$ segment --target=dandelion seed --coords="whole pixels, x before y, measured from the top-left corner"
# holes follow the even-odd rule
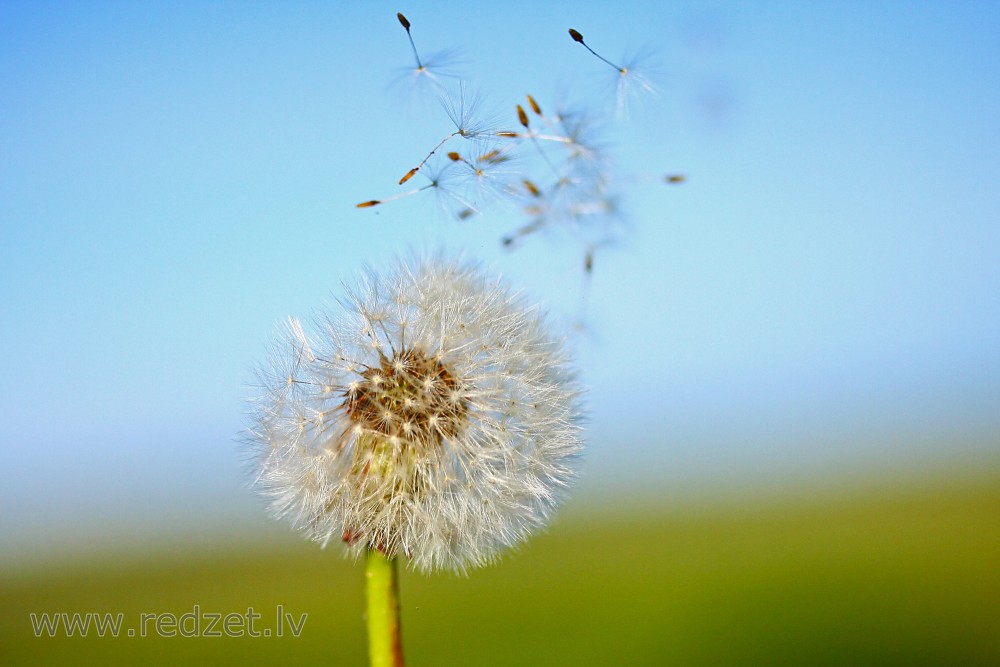
[[[594,258],[596,250],[596,246],[592,245],[586,249],[583,263],[584,269],[580,303],[578,312],[576,329],[583,332],[586,328],[585,323],[587,319],[587,308],[592,288],[592,277],[594,265]]]
[[[418,570],[464,569],[485,564],[544,524],[575,474],[576,459],[581,447],[579,393],[567,355],[537,309],[477,268],[437,258],[410,265],[401,262],[385,278],[370,271],[337,312],[324,318],[318,335],[310,338],[294,320],[259,374],[262,387],[251,416],[248,443],[257,454],[257,486],[270,499],[271,509],[321,544],[340,538],[355,555],[374,548],[389,558],[405,555]]]
[[[489,163],[498,164],[506,161],[508,157],[504,155],[503,151],[499,149],[491,149],[478,156],[478,160]]]
[[[532,234],[540,230],[545,226],[546,222],[544,218],[539,217],[516,230],[513,234],[506,236],[502,239],[502,245],[506,247],[510,247],[517,243],[522,238]]]
[[[532,96],[529,93],[526,97],[528,101],[530,106],[535,114],[541,117],[543,114],[540,107]]]
[[[458,169],[458,173],[466,187],[465,198],[474,204],[469,208],[481,210],[484,206],[506,198],[512,195],[516,189],[512,184],[520,172],[511,165],[512,159],[509,153],[511,145],[501,146],[491,139],[483,139],[475,141],[469,157],[459,155],[454,162]]]
[[[446,93],[446,89],[439,78],[454,78],[460,76],[456,69],[461,61],[459,51],[454,49],[435,52],[422,58],[416,47],[412,34],[410,21],[401,13],[397,13],[397,19],[405,30],[413,54],[414,66],[403,70],[399,80],[409,79],[413,84],[418,85],[425,82],[430,85],[435,97],[443,97]]]
[[[371,200],[357,204],[356,208],[366,208],[371,207],[414,195],[437,186],[436,182],[432,182],[419,188],[414,189],[410,191],[392,196],[382,200]]]
[[[608,160],[605,147],[599,138],[603,127],[596,117],[577,107],[567,110],[561,110],[556,114],[554,135],[538,135],[539,139],[554,141],[564,146],[568,153],[566,159],[567,165],[573,169],[585,168],[595,173],[607,173],[611,166]]]
[[[517,105],[517,110],[519,121],[523,127],[527,128],[529,127],[529,123],[527,115],[521,105]]]
[[[453,182],[459,176],[452,167],[452,164],[444,164],[426,168],[419,173],[429,181],[423,186],[385,198],[369,200],[356,204],[356,208],[370,208],[417,195],[423,192],[432,191],[436,194],[439,208],[450,216],[452,208],[457,207],[464,208],[470,205],[456,189]]]
[[[645,58],[638,55],[626,59],[622,65],[618,65],[595,51],[585,41],[581,33],[571,28],[569,33],[573,40],[579,43],[598,59],[613,68],[617,73],[615,84],[616,90],[616,107],[618,116],[623,117],[627,115],[627,102],[631,94],[638,91],[655,94],[655,89],[650,78],[643,65]]]
[[[464,83],[459,88],[458,98],[447,98],[444,104],[446,112],[457,129],[453,132],[447,135],[427,154],[423,160],[400,179],[399,184],[403,184],[423,168],[442,146],[452,139],[459,136],[470,140],[492,133],[490,121],[478,115],[481,98],[478,94],[467,95]]]
[[[537,133],[530,128],[530,123],[527,114],[519,103],[516,107],[519,123],[528,131],[524,134],[519,136],[527,137],[532,143],[543,160],[554,174],[559,175],[559,170],[546,153],[540,144],[536,135]],[[538,115],[541,115],[541,111],[535,100],[529,95],[527,95],[528,103]]]

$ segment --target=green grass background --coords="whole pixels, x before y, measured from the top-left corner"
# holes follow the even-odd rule
[[[572,502],[550,529],[496,566],[466,576],[402,574],[404,648],[412,665],[1000,665],[1000,474],[983,473],[903,485],[870,483],[849,491],[822,490],[772,495],[729,493],[726,501],[677,503],[658,501]],[[164,544],[139,552],[49,555],[35,563],[8,568],[0,580],[0,664],[201,664],[234,665],[295,664],[364,665],[365,661],[362,566],[283,532],[230,543],[174,547]],[[141,612],[189,613],[197,603],[203,611],[244,612],[250,605],[264,615],[259,627],[274,627],[270,615],[279,603],[291,614],[309,613],[301,637],[263,638],[34,638],[28,616],[29,612],[124,612],[126,627],[136,627]]]

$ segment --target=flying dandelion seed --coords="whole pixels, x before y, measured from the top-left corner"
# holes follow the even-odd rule
[[[415,91],[429,86],[434,98],[444,98],[447,94],[447,89],[442,79],[460,79],[459,67],[462,63],[461,51],[457,49],[439,51],[423,56],[419,52],[413,39],[410,21],[401,13],[397,13],[397,19],[406,32],[413,56],[414,65],[403,69],[396,82],[406,82],[412,86]]]
[[[454,128],[398,180],[400,186],[419,176],[426,176],[429,182],[402,193],[358,203],[357,208],[372,208],[433,190],[448,217],[463,221],[493,212],[502,205],[521,216],[500,239],[502,246],[512,251],[545,230],[559,233],[546,235],[591,257],[589,248],[615,242],[626,231],[619,208],[623,180],[603,135],[605,115],[592,108],[593,96],[587,96],[584,102],[545,112],[537,97],[527,93],[521,104],[513,104],[517,121],[496,122],[495,109],[484,115],[483,97],[477,93],[470,94],[465,81],[460,80],[452,93],[441,92],[438,98]],[[613,71],[617,118],[625,118],[629,99],[643,93],[656,93],[648,74],[652,71],[648,62],[652,54],[612,61],[591,47],[578,30],[570,28],[569,36],[602,63],[601,72]],[[398,13],[397,20],[406,32],[416,69],[421,72],[427,61],[417,48],[409,19]],[[684,178],[677,174],[656,178],[678,185]],[[586,276],[593,272],[592,261],[583,268]],[[436,177],[435,172],[450,173],[447,179]]]
[[[595,57],[615,70],[617,74],[615,81],[616,98],[616,111],[618,116],[623,118],[628,115],[628,104],[629,98],[639,93],[656,94],[656,89],[646,65],[648,56],[644,54],[638,54],[628,58],[620,65],[615,63],[598,53],[586,43],[581,33],[571,27],[568,31],[573,40],[581,45]]]
[[[456,129],[441,140],[424,158],[417,166],[411,169],[400,179],[399,184],[403,184],[411,178],[428,163],[441,147],[456,137],[460,137],[471,140],[494,134],[496,130],[491,121],[480,115],[481,96],[477,93],[468,94],[464,83],[459,86],[458,96],[444,98],[443,103],[446,112]]]
[[[543,116],[542,110],[534,98],[529,94],[527,94],[526,97],[534,113],[539,116]]]
[[[374,548],[391,558],[405,555],[418,570],[465,569],[490,562],[545,523],[574,475],[581,444],[579,393],[563,342],[553,336],[539,310],[473,266],[432,258],[410,265],[401,262],[385,277],[369,272],[336,313],[324,317],[315,335],[308,335],[298,320],[291,320],[262,371],[247,441],[257,455],[257,486],[269,499],[272,510],[319,543],[341,540],[357,555]]]
[[[520,135],[529,139],[537,151],[540,157],[554,174],[559,174],[559,170],[546,153],[539,142],[538,134],[535,130],[531,128],[529,119],[527,114],[522,106],[519,103],[516,107],[519,123],[525,128],[526,132]],[[536,115],[544,119],[539,106],[535,100],[531,95],[525,95],[528,101],[530,106]],[[557,139],[556,137],[548,137],[550,138]]]
[[[426,192],[431,192],[435,195],[438,211],[446,217],[457,215],[456,211],[468,210],[472,205],[463,192],[460,183],[465,179],[451,162],[447,162],[426,166],[419,173],[427,181],[424,185],[412,189],[408,191],[379,199],[368,200],[356,204],[356,208],[369,208],[416,196]]]
[[[464,187],[464,196],[476,212],[495,207],[511,199],[513,190],[518,189],[515,184],[521,173],[518,168],[517,159],[510,154],[512,146],[508,144],[499,144],[493,138],[474,140],[466,156],[459,155],[455,163]]]

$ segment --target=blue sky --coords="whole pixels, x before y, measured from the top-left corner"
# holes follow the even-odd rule
[[[659,90],[607,124],[604,139],[632,185],[621,203],[630,231],[618,246],[599,255],[588,299],[588,333],[576,342],[589,390],[592,441],[586,483],[614,487],[623,483],[709,485],[726,479],[817,474],[846,469],[906,469],[934,461],[995,462],[1000,442],[1000,11],[995,3],[644,3],[504,4],[425,3],[412,7],[380,3],[51,3],[0,2],[0,380],[0,493],[4,530],[42,535],[87,521],[165,523],[238,516],[260,510],[245,488],[238,444],[245,384],[279,320],[290,314],[309,316],[360,269],[411,249],[447,247],[482,260],[570,321],[581,303],[580,256],[564,238],[546,236],[506,254],[496,241],[518,221],[509,210],[455,223],[416,198],[361,212],[353,204],[397,192],[396,179],[452,128],[440,109],[410,105],[406,89],[391,85],[412,57],[395,11],[407,13],[422,52],[461,47],[466,77],[504,119],[531,92],[545,107],[567,99],[612,117],[609,71],[567,37],[572,26],[609,59],[645,50]],[[683,186],[664,186],[654,178],[677,171],[689,176]]]

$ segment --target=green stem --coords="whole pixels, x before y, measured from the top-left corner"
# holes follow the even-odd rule
[[[388,558],[376,549],[369,549],[366,568],[367,618],[370,667],[400,667],[404,666],[400,630],[397,573],[396,558]]]

